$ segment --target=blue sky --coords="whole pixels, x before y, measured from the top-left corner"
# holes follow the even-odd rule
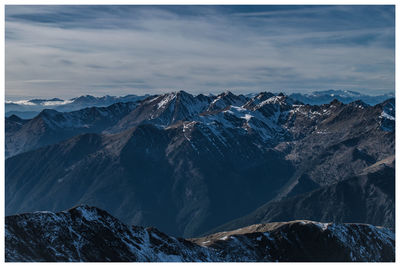
[[[237,93],[264,91],[303,92],[332,89],[348,89],[370,94],[379,94],[394,91],[395,31],[394,6],[13,6],[7,5],[6,10],[6,98],[33,97],[56,97],[69,98],[84,94],[101,95],[114,95],[158,93],[182,89],[192,93],[216,93],[227,90]]]

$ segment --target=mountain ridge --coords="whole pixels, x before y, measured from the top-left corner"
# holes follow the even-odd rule
[[[96,262],[100,261],[163,262],[199,261],[203,262],[280,261],[286,262],[319,261],[394,261],[394,233],[387,229],[368,225],[354,224],[325,224],[309,221],[298,221],[260,225],[254,225],[231,232],[225,232],[190,240],[171,237],[151,227],[147,228],[134,226],[129,227],[110,215],[106,211],[85,205],[80,205],[66,211],[57,213],[47,212],[39,212],[22,214],[6,217],[5,228],[6,251],[5,258],[7,262],[15,262],[44,261],[48,262],[61,261],[77,261]]]
[[[267,223],[275,221],[285,221],[297,219],[315,220],[321,222],[334,221],[338,223],[349,222],[367,223],[395,229],[395,180],[394,157],[380,161],[379,167],[375,164],[365,169],[365,171],[357,176],[346,179],[330,186],[312,189],[305,193],[287,197],[276,201],[271,201],[261,206],[247,215],[220,226],[208,232],[209,233],[232,230],[238,228],[251,224],[263,223]]]
[[[5,113],[6,117],[13,115],[17,115],[24,119],[29,119],[35,117],[43,108],[50,108],[65,112],[73,111],[88,107],[104,107],[119,102],[137,102],[151,96],[147,94],[142,96],[135,95],[115,96],[109,96],[109,95],[98,97],[88,95],[84,95],[66,100],[61,99],[56,97],[51,99],[42,99],[20,100],[16,101],[6,100]],[[298,93],[286,94],[290,97],[305,104],[312,104],[314,105],[327,104],[335,99],[347,104],[356,100],[361,100],[371,105],[377,104],[389,98],[393,98],[395,94],[389,93],[375,96],[367,95],[357,92],[345,90],[328,90],[324,91],[317,91],[310,93]],[[222,95],[228,99],[230,98],[231,104],[236,104],[238,103],[233,101],[242,101],[246,98],[252,98],[256,93],[241,95],[238,98],[229,91],[227,91],[218,95],[208,95],[218,102],[218,98]],[[195,97],[206,97],[202,93]],[[219,108],[214,103],[213,108]],[[173,93],[183,92],[181,91],[177,91]],[[273,95],[279,95],[277,93]]]
[[[89,95],[85,95],[78,97],[72,98],[68,100],[64,100],[59,98],[45,99],[37,99],[25,100],[13,101],[7,100],[5,106],[5,113],[6,117],[13,115],[17,115],[24,119],[30,119],[36,116],[44,109],[54,109],[60,112],[67,112],[76,111],[84,108],[95,107],[105,107],[117,103],[136,102],[142,100],[150,95],[139,96],[135,95],[117,96],[110,96],[108,95],[100,97],[96,97]]]

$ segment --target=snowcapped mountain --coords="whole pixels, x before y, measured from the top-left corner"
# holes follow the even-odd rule
[[[210,111],[222,110],[228,106],[241,106],[247,102],[248,98],[242,95],[237,96],[232,93],[228,91],[225,92],[220,94],[214,99],[212,101],[210,105],[207,110]]]
[[[22,119],[14,115],[6,118],[5,211],[7,216],[8,260],[80,261],[290,261],[333,260],[354,261],[392,261],[391,246],[381,240],[383,228],[355,225],[320,224],[306,220],[342,223],[358,222],[394,228],[394,181],[395,107],[393,98],[372,106],[358,100],[346,104],[336,100],[320,105],[304,104],[289,96],[264,92],[249,96],[237,95],[227,92],[215,96],[193,95],[180,91],[126,102],[115,103],[106,107],[92,107],[69,112],[45,109],[32,119]],[[83,206],[61,213],[22,213],[44,210],[53,211],[64,210],[81,203],[95,206],[113,213],[121,222],[100,210]],[[173,238],[156,230],[138,227],[153,225],[169,235],[193,238],[212,232],[230,230],[237,231],[188,240]],[[276,229],[270,225],[234,230],[253,224],[303,219],[305,221],[280,224]],[[93,97],[81,97],[72,101],[94,105],[98,99]],[[23,249],[34,239],[36,247],[28,251]],[[46,101],[34,100],[31,105],[43,105]],[[104,97],[103,102],[114,101],[112,97]],[[325,253],[330,248],[339,254]],[[36,227],[33,232],[25,226]],[[374,251],[379,246],[385,250]],[[104,247],[97,244],[113,244]],[[124,224],[139,226],[131,228]],[[316,250],[322,246],[327,250]],[[50,249],[50,254],[42,254]]]
[[[394,261],[395,257],[394,248],[394,233],[388,229],[361,224],[344,224],[322,223],[302,220],[290,222],[253,225],[230,232],[223,232],[199,238],[187,240],[169,236],[153,228],[146,228],[135,226],[127,226],[103,210],[93,207],[82,205],[63,212],[54,213],[50,212],[38,212],[7,216],[5,222],[5,242],[6,246],[5,257],[7,262],[24,261],[82,261],[97,262],[101,261],[162,262],[195,262],[270,261],[298,262],[303,261]]]
[[[327,104],[336,99],[337,100],[343,103],[348,103],[360,100],[370,105],[375,105],[395,96],[394,93],[390,93],[381,95],[374,96],[362,94],[358,92],[347,90],[327,90],[325,91],[316,91],[309,94],[305,94],[297,93],[291,94],[290,97],[306,104],[316,105]]]
[[[22,118],[26,119],[30,119],[34,117],[39,114],[42,110],[47,109],[52,109],[56,110],[60,112],[67,112],[74,111],[89,107],[105,107],[117,103],[136,102],[148,97],[148,95],[142,96],[130,95],[118,97],[112,96],[107,95],[102,97],[95,97],[90,95],[87,95],[67,100],[63,100],[58,98],[48,99],[39,99],[25,100],[13,101],[7,100],[5,106],[5,114],[7,118],[12,115],[16,115]]]
[[[250,134],[257,139],[268,140],[275,144],[277,140],[284,139],[287,134],[279,124],[279,120],[283,119],[289,108],[294,101],[292,100],[286,103],[289,98],[282,96],[275,96],[269,93],[270,99],[263,102],[253,107],[251,103],[257,102],[261,97],[250,99],[243,96],[236,96],[228,91],[218,96],[206,96],[202,95],[194,96],[182,91],[167,94],[149,97],[141,101],[116,104],[103,108],[94,108],[71,112],[58,112],[54,110],[45,109],[39,115],[25,123],[22,127],[15,129],[6,127],[6,132],[17,138],[9,138],[6,142],[6,157],[12,156],[22,152],[60,141],[80,133],[91,132],[99,133],[103,132],[112,133],[117,133],[142,124],[150,124],[163,128],[184,121],[201,124],[204,129],[218,135],[220,141],[225,138],[217,133],[236,131],[228,134]],[[124,106],[123,112],[118,111],[118,106]],[[6,118],[6,122],[14,120]],[[108,123],[100,123],[105,119]]]
[[[141,102],[137,109],[132,112],[121,120],[117,122],[115,126],[108,131],[111,132],[119,132],[123,130],[129,129],[137,125],[144,123],[148,123],[162,127],[166,127],[179,121],[189,120],[198,115],[206,110],[213,98],[202,95],[194,96],[183,91],[175,92],[161,95],[153,96],[147,98]]]
[[[61,112],[65,112],[74,111],[88,107],[105,107],[120,102],[136,102],[149,97],[161,104],[167,104],[169,96],[171,101],[175,97],[169,94],[165,94],[166,98],[158,95],[148,96],[150,95],[139,96],[135,95],[117,96],[119,97],[106,95],[102,97],[95,97],[90,95],[86,95],[66,100],[58,98],[46,99],[41,99],[21,100],[15,101],[7,100],[5,106],[5,113],[6,117],[16,115],[24,119],[30,119],[37,115],[44,109],[54,109]],[[343,103],[348,103],[360,100],[370,105],[374,105],[382,102],[390,98],[394,98],[394,94],[387,94],[376,96],[365,95],[354,91],[340,90],[329,90],[325,91],[318,91],[308,94],[295,93],[290,95],[291,99],[307,104],[318,105],[327,104],[336,99]],[[275,95],[268,92],[240,95],[235,95],[228,91],[215,96],[211,95],[207,96],[202,95],[196,96],[197,100],[208,102],[207,109],[209,111],[220,110],[230,105],[235,106],[241,106],[250,100],[249,105],[253,102],[257,103]],[[191,98],[191,95],[183,91],[174,93],[174,94],[186,95],[181,98]],[[199,102],[200,108],[204,106]]]
[[[156,96],[152,96],[135,103],[120,103],[102,108],[90,108],[68,113],[46,110],[32,120],[22,120],[16,117],[6,118],[6,150],[9,157],[6,161],[6,215],[39,210],[62,210],[80,203],[85,203],[109,210],[125,223],[139,225],[154,225],[168,234],[190,237],[197,236],[236,218],[243,216],[271,200],[277,200],[323,187],[332,185],[356,175],[366,168],[394,154],[394,121],[389,116],[394,116],[394,99],[372,107],[359,101],[346,104],[336,101],[318,106],[305,105],[282,94],[261,93],[252,97],[234,96],[227,92],[218,96],[191,95],[182,91]]]

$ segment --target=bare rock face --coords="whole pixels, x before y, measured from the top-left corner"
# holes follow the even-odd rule
[[[38,212],[15,215],[6,217],[5,228],[6,261],[10,262],[41,261],[56,262],[69,262],[84,261],[88,262],[117,261],[144,262],[150,261],[157,262],[210,261],[214,262],[249,261],[285,261],[289,262],[314,261],[394,261],[395,254],[394,233],[387,229],[364,224],[343,224],[321,223],[310,221],[299,221],[253,225],[230,232],[223,232],[199,238],[187,240],[168,236],[154,228],[129,227],[99,208],[82,205],[63,212],[54,213],[50,212]]]

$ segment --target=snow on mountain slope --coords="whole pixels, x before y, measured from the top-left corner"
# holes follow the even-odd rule
[[[263,93],[258,95],[251,99],[241,95],[237,96],[229,92],[223,93],[216,97],[200,95],[194,96],[183,91],[179,91],[162,95],[152,96],[137,104],[137,108],[131,108],[131,112],[122,118],[112,117],[112,113],[105,108],[93,108],[89,111],[93,113],[92,116],[108,117],[107,113],[110,113],[109,120],[114,120],[114,125],[105,131],[112,133],[116,133],[144,123],[149,123],[162,128],[167,127],[179,121],[192,121],[202,123],[206,126],[210,127],[210,131],[217,133],[223,128],[230,128],[230,131],[235,130],[240,134],[245,133],[250,134],[257,139],[261,139],[265,141],[274,141],[281,140],[287,136],[286,131],[280,125],[294,101],[282,95],[276,96],[270,93]],[[39,117],[43,122],[41,123],[49,129],[63,129],[67,131],[80,128],[90,128],[93,123],[87,119],[88,110],[65,113],[61,113],[54,110],[44,110]],[[36,122],[33,120],[31,124]]]
[[[380,124],[382,131],[393,132],[395,128],[395,99],[393,98],[387,100],[381,104],[378,105],[382,107],[382,111],[379,117],[381,119]]]
[[[144,123],[148,124],[152,124],[158,127],[167,127],[179,121],[184,121],[189,120],[206,110],[211,101],[211,98],[200,94],[201,95],[194,96],[183,91],[179,91],[156,96],[149,97],[141,102],[138,107],[125,117],[116,123],[117,124],[108,131],[114,133],[122,131]]]
[[[233,105],[236,106],[241,106],[247,102],[250,99],[245,96],[241,95],[235,95],[232,93],[228,91],[225,92],[220,94],[214,99],[212,101],[209,106],[207,110],[210,111],[222,110],[229,106]]]
[[[67,262],[83,261],[88,262],[108,261],[155,262],[176,262],[193,261],[204,262],[211,261],[215,262],[250,261],[287,261],[291,262],[308,261],[394,261],[394,233],[387,229],[361,224],[325,224],[309,221],[296,221],[285,223],[275,223],[260,225],[254,225],[229,232],[223,232],[200,238],[187,240],[168,236],[154,228],[129,227],[124,224],[104,211],[93,207],[82,205],[63,212],[54,213],[50,212],[38,212],[7,216],[5,223],[5,259],[9,262],[21,261],[26,262],[34,261]]]
[[[220,95],[213,100],[205,112],[199,112],[199,110],[204,110],[204,105],[199,109],[188,116],[181,116],[182,120],[187,121],[183,124],[192,126],[196,125],[202,128],[207,136],[211,134],[225,144],[228,138],[225,136],[245,135],[249,135],[257,142],[271,145],[290,137],[287,130],[282,127],[282,123],[289,114],[288,112],[291,108],[294,101],[282,95],[276,96],[270,93],[262,93],[247,101],[243,96],[234,96],[230,91]]]
[[[210,261],[214,259],[207,250],[183,240],[170,237],[153,228],[129,227],[102,210],[84,205],[76,207],[64,212],[55,213],[47,212],[36,212],[29,214],[23,214],[7,217],[5,233],[7,242],[6,249],[6,261],[115,261],[136,261],[140,262],[153,261],[191,261],[195,259],[199,261]]]
[[[47,99],[20,100],[16,101],[7,100],[5,106],[5,111],[8,116],[14,115],[21,116],[25,119],[32,118],[45,108],[49,108],[64,112],[78,110],[83,108],[92,106],[103,107],[120,102],[136,102],[149,97],[149,95],[139,96],[133,95],[129,95],[117,97],[113,96],[93,97],[95,96],[87,95],[65,100],[59,98]],[[374,105],[384,101],[394,96],[394,94],[386,94],[378,96],[373,96],[361,94],[353,91],[340,90],[317,91],[309,94],[290,94],[291,98],[304,103],[316,105],[327,104],[336,99],[346,104],[357,100],[361,100],[371,105]],[[274,94],[265,92],[257,94],[235,95],[228,91],[216,96],[211,95],[202,97],[211,99],[210,104],[207,108],[210,111],[221,110],[230,105],[241,106],[245,104],[249,107],[269,98]]]
[[[230,106],[230,107],[218,113],[205,114],[194,118],[194,121],[202,123],[211,129],[211,131],[219,136],[218,132],[229,129],[236,132],[238,134],[247,134],[252,136],[256,140],[260,140],[265,143],[266,142],[272,141],[271,144],[284,139],[287,135],[287,131],[278,123],[281,116],[285,116],[285,114],[281,114],[279,109],[271,116],[266,117],[260,110],[250,110],[237,106]]]
[[[330,116],[336,108],[343,107],[342,103],[336,101],[320,106],[313,106],[305,105],[283,94],[276,95],[264,92],[258,94],[251,98],[242,95],[236,96],[230,92],[226,92],[217,96],[208,96],[200,95],[194,96],[182,91],[149,97],[141,102],[135,102],[138,108],[131,108],[131,112],[120,118],[114,117],[108,119],[113,121],[105,131],[111,133],[115,133],[123,131],[144,123],[164,128],[180,121],[199,122],[216,134],[220,133],[222,128],[227,128],[240,134],[250,134],[255,138],[271,144],[280,141],[287,141],[305,136],[308,132],[316,130],[324,134],[323,130],[309,127],[320,122]],[[79,128],[90,128],[92,123],[87,123],[85,112],[65,113],[60,114],[54,111],[45,110],[41,116],[48,127],[69,130]],[[391,111],[387,109],[380,114],[382,121],[382,130],[388,130],[393,129],[394,107]],[[91,111],[96,112],[103,117],[107,117],[108,110],[104,108],[99,108]],[[365,104],[353,104],[359,107],[366,108]],[[88,96],[80,98],[88,98],[96,100],[97,98]]]
[[[256,94],[252,96],[248,96],[250,99],[242,106],[247,109],[251,109],[255,107],[255,106],[268,99],[276,95],[272,94],[274,93],[266,92],[263,92]]]

